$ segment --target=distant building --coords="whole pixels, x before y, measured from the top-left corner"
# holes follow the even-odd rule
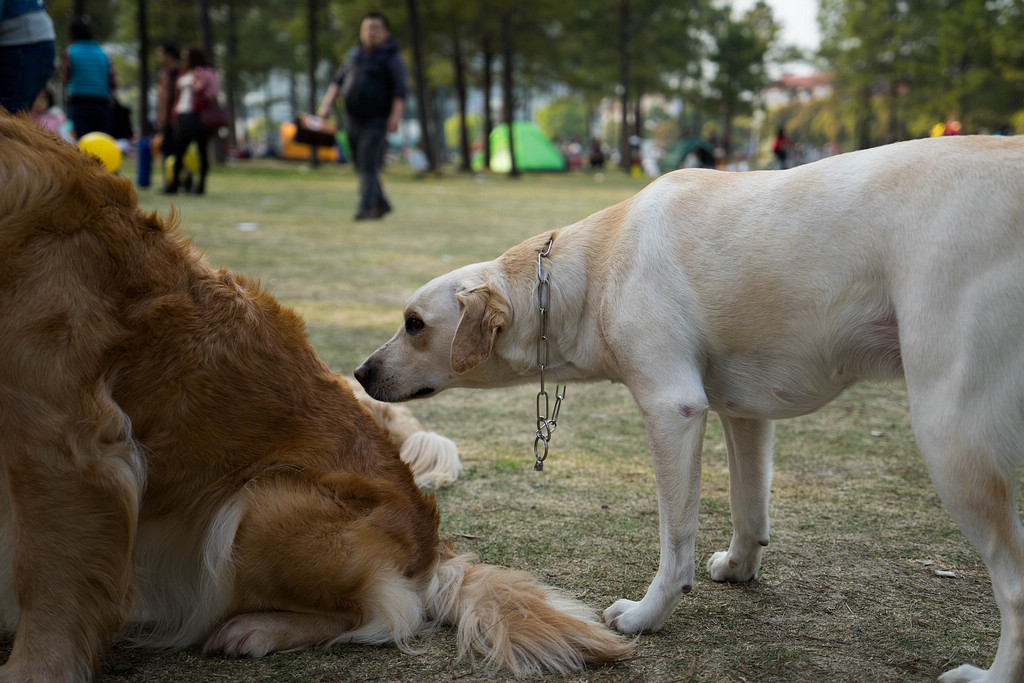
[[[786,75],[768,85],[764,92],[764,108],[769,111],[797,103],[804,104],[828,97],[833,92],[831,75],[818,72],[806,76]]]

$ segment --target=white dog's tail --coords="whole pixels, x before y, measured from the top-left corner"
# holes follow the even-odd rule
[[[400,450],[400,458],[409,465],[418,488],[439,488],[450,485],[456,481],[463,471],[456,444],[450,439],[432,431],[427,431],[406,407],[377,401],[369,396],[356,381],[346,378],[358,401],[389,434]]]
[[[564,674],[583,669],[592,664],[607,664],[621,659],[632,652],[633,644],[602,625],[589,608],[560,594],[554,589],[542,585],[529,573],[485,565],[473,565],[470,556],[443,556],[425,600],[428,615],[434,620],[457,628],[459,657],[481,655],[485,664],[509,670],[517,676],[531,676],[545,673]]]
[[[417,486],[422,489],[435,489],[450,485],[456,481],[463,471],[456,444],[450,439],[432,431],[424,430],[413,433],[400,445],[400,458],[408,464],[413,474]]]

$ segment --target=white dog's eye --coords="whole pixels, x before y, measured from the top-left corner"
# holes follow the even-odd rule
[[[415,334],[421,331],[425,327],[425,323],[420,318],[412,316],[407,318],[405,324],[405,329],[408,334]]]

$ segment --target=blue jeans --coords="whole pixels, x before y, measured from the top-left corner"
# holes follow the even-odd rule
[[[386,119],[373,119],[365,121],[357,121],[350,118],[348,134],[355,168],[359,181],[359,211],[384,210],[389,204],[384,194],[380,179],[386,142]]]
[[[55,45],[53,41],[45,41],[37,43],[24,45],[0,47],[0,105],[13,113],[30,109],[37,96],[45,87],[48,80],[54,71]]]

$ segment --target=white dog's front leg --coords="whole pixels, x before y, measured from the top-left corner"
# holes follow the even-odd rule
[[[748,581],[757,577],[763,552],[769,541],[769,504],[772,470],[772,449],[774,433],[774,422],[769,420],[743,419],[720,415],[727,442],[729,465],[730,504],[734,533],[728,551],[715,552],[708,561],[707,567],[711,580],[738,582]]]
[[[648,405],[644,411],[653,457],[658,492],[660,533],[660,561],[657,573],[641,602],[618,600],[605,611],[604,619],[609,626],[623,633],[643,633],[658,631],[672,612],[682,595],[690,591],[695,576],[695,546],[701,482],[701,450],[707,414],[706,403],[702,401],[678,403],[669,402],[658,405]]]

